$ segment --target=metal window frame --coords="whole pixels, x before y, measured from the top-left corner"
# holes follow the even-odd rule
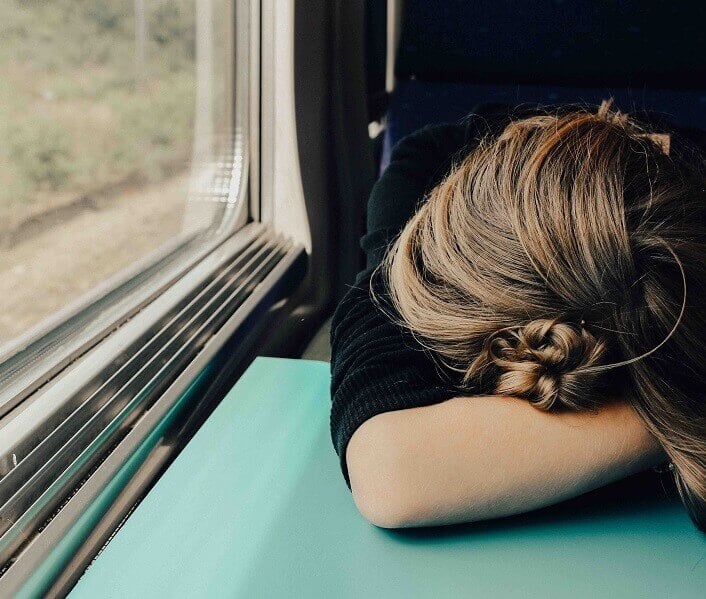
[[[242,294],[242,302],[220,327],[206,332],[203,345],[164,390],[159,390],[154,401],[144,406],[138,418],[122,417],[125,409],[131,409],[134,400],[127,402],[123,399],[121,404],[126,406],[115,417],[109,413],[107,418],[116,423],[112,433],[119,441],[113,449],[109,442],[102,445],[103,454],[82,452],[81,456],[99,460],[97,468],[91,472],[91,462],[84,462],[89,474],[75,467],[64,469],[64,475],[74,478],[62,486],[63,490],[76,487],[76,480],[80,481],[76,491],[39,533],[25,539],[19,536],[27,528],[19,518],[17,533],[4,544],[0,544],[1,551],[25,544],[4,576],[0,578],[0,592],[11,595],[22,589],[33,577],[39,568],[52,554],[56,546],[69,535],[70,540],[78,535],[79,547],[82,540],[81,517],[105,491],[106,487],[137,452],[148,453],[154,450],[160,438],[150,440],[156,428],[171,411],[185,403],[192,409],[197,400],[188,393],[189,389],[213,361],[226,342],[235,338],[238,342],[237,352],[243,352],[248,348],[244,338],[256,324],[261,324],[268,312],[301,280],[306,262],[304,248],[285,241],[280,241],[273,245],[269,268],[254,286]],[[24,492],[41,471],[32,473],[30,462],[27,482],[19,488],[17,495]],[[43,520],[52,506],[44,503],[45,513],[29,513],[29,519]],[[252,224],[247,227],[252,235],[269,230],[267,226]],[[119,493],[117,489],[100,509],[105,513]],[[53,581],[49,577],[33,584],[39,584],[43,592]],[[143,478],[135,492],[139,493],[151,481]],[[81,570],[63,573],[71,576],[72,584],[80,574]],[[159,298],[165,310],[173,298]],[[60,387],[71,382],[62,379],[55,382],[60,395]],[[162,377],[161,370],[146,384]],[[93,546],[88,554],[89,558],[99,547]],[[99,524],[102,513],[91,524]],[[146,315],[144,321],[151,321],[152,315]],[[80,380],[81,373],[77,372],[76,381]],[[37,501],[43,501],[46,491]],[[162,452],[162,461],[168,457]],[[10,505],[9,500],[0,509]],[[62,448],[70,445],[72,438]]]

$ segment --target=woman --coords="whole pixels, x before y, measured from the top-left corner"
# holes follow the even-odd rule
[[[334,312],[331,334],[331,433],[345,479],[363,516],[380,527],[398,527],[443,524],[505,516],[557,502],[642,470],[664,464],[672,471],[687,511],[701,531],[706,528],[706,403],[703,387],[706,376],[706,312],[706,163],[697,146],[705,141],[701,132],[674,126],[652,113],[629,116],[611,109],[610,100],[596,110],[577,105],[539,109],[483,105],[458,124],[428,126],[401,140],[394,148],[389,166],[375,185],[368,204],[367,234],[360,240],[368,262]]]

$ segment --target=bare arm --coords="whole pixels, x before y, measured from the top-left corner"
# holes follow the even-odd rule
[[[447,524],[494,518],[531,510],[575,496],[654,465],[665,459],[663,450],[631,407],[621,402],[606,406],[597,413],[545,413],[519,399],[494,396],[482,397],[460,397],[429,406],[380,413],[363,423],[352,436],[346,451],[354,500],[362,514],[375,525],[387,528]]]

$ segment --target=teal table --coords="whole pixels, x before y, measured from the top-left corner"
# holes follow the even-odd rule
[[[329,364],[324,362],[258,357],[72,590],[71,598],[182,597],[337,597],[474,597],[485,598],[526,597],[704,598],[706,586],[706,540],[691,524],[681,506],[639,479],[533,514],[487,523],[396,531],[377,528],[361,518],[342,477],[329,436]]]

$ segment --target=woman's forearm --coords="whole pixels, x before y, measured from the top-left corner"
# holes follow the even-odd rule
[[[353,494],[359,509],[374,524],[385,527],[425,526],[495,518],[531,510],[572,497],[657,464],[665,458],[663,450],[631,407],[623,403],[608,405],[595,414],[585,412],[545,413],[518,398],[490,397],[460,397],[429,406],[381,413],[367,421],[356,430],[348,445],[347,456]]]

